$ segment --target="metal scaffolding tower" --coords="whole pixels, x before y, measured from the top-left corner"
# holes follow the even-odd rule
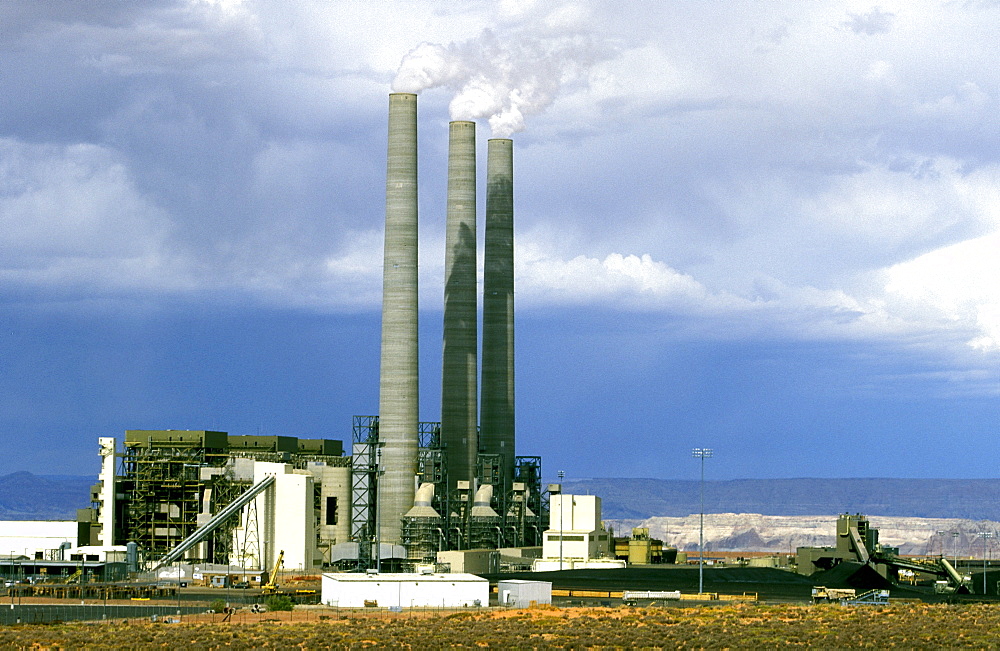
[[[150,447],[125,447],[125,466],[132,478],[128,506],[126,514],[129,540],[138,543],[148,558],[157,558],[167,552],[196,529],[201,500],[201,484],[198,469],[206,464],[205,450],[200,448],[163,450]]]
[[[359,565],[364,568],[369,568],[375,555],[372,548],[375,542],[377,521],[377,492],[379,440],[378,431],[378,416],[354,416],[352,428],[352,493],[351,516],[351,538],[358,543]]]
[[[531,456],[515,457],[512,489],[504,493],[502,487],[504,460],[501,454],[479,454],[477,461],[477,482],[457,482],[456,487],[449,484],[447,450],[442,447],[439,422],[420,422],[418,432],[417,483],[435,485],[431,506],[439,517],[416,516],[404,518],[402,525],[402,542],[407,547],[409,560],[415,562],[434,562],[437,550],[445,550],[540,545],[548,516],[548,506],[542,489],[541,457]],[[359,563],[361,567],[373,567],[376,521],[379,517],[376,488],[379,475],[378,416],[354,416],[352,432],[353,473],[352,488],[352,539],[359,544]],[[490,485],[495,486],[490,505],[496,516],[472,517],[473,499],[477,486]]]

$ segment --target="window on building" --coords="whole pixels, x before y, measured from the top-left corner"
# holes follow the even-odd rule
[[[337,497],[333,496],[328,496],[326,502],[326,525],[336,525],[338,522],[337,501]]]

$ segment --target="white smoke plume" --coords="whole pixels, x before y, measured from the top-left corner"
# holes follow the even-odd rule
[[[510,29],[501,34],[487,28],[478,37],[464,42],[445,45],[421,43],[404,57],[392,87],[395,92],[419,92],[428,88],[443,87],[453,89],[456,93],[450,104],[451,120],[488,119],[494,137],[506,137],[525,128],[525,118],[540,113],[553,103],[565,86],[586,82],[586,73],[592,64],[611,55],[611,48],[600,44],[576,21],[543,21],[540,29],[537,22],[526,22],[523,26]]]

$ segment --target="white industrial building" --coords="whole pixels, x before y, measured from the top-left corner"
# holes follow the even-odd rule
[[[570,569],[605,569],[625,566],[625,562],[614,560],[612,537],[601,520],[601,498],[591,495],[559,494],[551,495],[550,502],[549,529],[544,532],[542,558],[535,561],[532,569],[537,572]]]
[[[456,608],[489,606],[489,580],[470,574],[425,574],[367,573],[363,574],[343,573],[328,573],[322,575],[322,603],[329,606],[354,608],[359,607],[402,608],[425,607]]]
[[[64,559],[74,560],[75,559],[104,562],[118,562],[123,563],[127,562],[128,550],[127,546],[123,545],[117,546],[87,546],[73,547],[64,551]]]
[[[274,476],[273,489],[261,492],[251,503],[244,507],[240,524],[234,531],[237,553],[242,566],[264,568],[271,564],[279,552],[284,551],[283,566],[289,569],[311,569],[319,564],[316,547],[317,536],[314,507],[314,476],[309,470],[295,470],[291,464],[254,461],[253,466],[253,484],[259,484],[266,476]],[[240,545],[248,539],[260,541],[258,545]],[[257,527],[255,531],[248,530]]]
[[[39,553],[45,560],[61,560],[61,550],[76,546],[78,526],[76,521],[40,521],[0,521],[0,555],[21,556],[35,559]]]

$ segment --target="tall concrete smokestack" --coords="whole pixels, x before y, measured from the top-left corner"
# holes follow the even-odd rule
[[[379,408],[379,439],[382,444],[378,496],[379,540],[384,543],[401,543],[401,519],[414,504],[418,422],[418,301],[417,268],[418,251],[417,206],[417,95],[407,93],[394,93],[389,96],[388,153],[386,188],[386,208]]]
[[[480,422],[481,448],[485,454],[503,454],[504,491],[508,490],[513,477],[515,447],[514,414],[514,291],[513,210],[513,166],[512,143],[511,139],[490,139],[488,143],[484,273],[482,376],[481,381],[481,417]]]
[[[446,449],[450,489],[460,480],[471,481],[475,479],[478,446],[477,425],[477,283],[476,248],[476,124],[469,121],[452,121],[449,126],[449,141],[446,240],[443,353],[441,407],[441,440]]]

